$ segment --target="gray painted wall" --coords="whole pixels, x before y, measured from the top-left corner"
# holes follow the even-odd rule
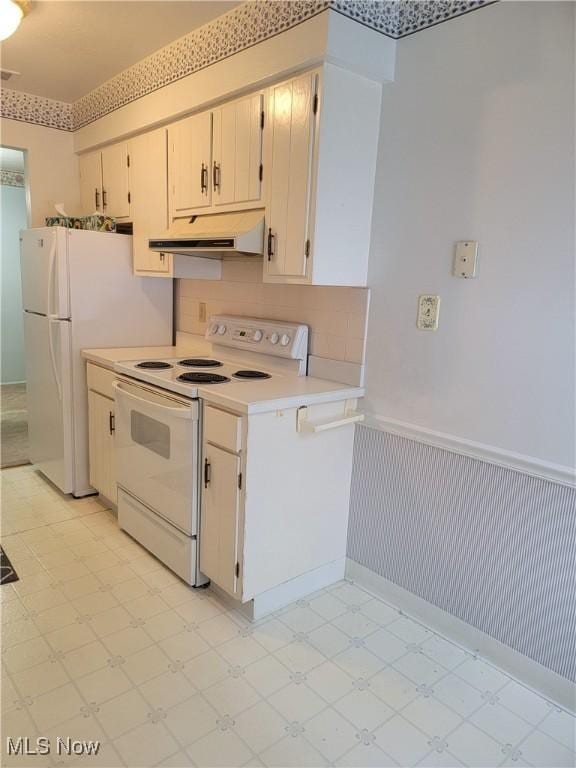
[[[1,241],[1,357],[1,379],[3,383],[25,382],[25,352],[24,341],[19,232],[27,226],[26,188],[22,187],[0,185],[0,211],[2,224]]]
[[[356,429],[352,498],[347,555],[361,564],[568,679],[576,680],[576,661],[573,645],[576,629],[574,543],[576,539],[576,489],[535,478],[519,472],[366,427]]]
[[[371,413],[567,467],[575,463],[575,254],[574,146],[575,130],[574,38],[576,2],[500,2],[398,41],[395,83],[384,85],[372,233],[369,283],[371,290],[367,343],[365,406]],[[478,278],[468,281],[452,276],[454,242],[465,238],[479,241]],[[432,334],[416,329],[417,295],[427,293],[441,295],[439,329]]]

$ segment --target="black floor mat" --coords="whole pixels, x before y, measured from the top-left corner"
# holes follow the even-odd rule
[[[2,547],[0,545],[0,585],[7,584],[19,580],[18,576],[10,561]]]

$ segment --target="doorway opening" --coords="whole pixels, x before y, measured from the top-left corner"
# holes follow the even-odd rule
[[[0,348],[0,464],[1,468],[16,466],[29,463],[28,450],[28,430],[26,394],[25,350],[20,261],[20,230],[28,227],[28,199],[26,181],[26,151],[0,146],[0,227],[1,231],[0,296],[1,329]]]

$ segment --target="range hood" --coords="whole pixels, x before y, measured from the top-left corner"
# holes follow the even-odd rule
[[[149,239],[149,247],[152,251],[180,254],[193,255],[208,258],[221,258],[225,255],[237,253],[253,255],[262,255],[264,238],[264,210],[250,210],[248,211],[183,217],[174,219],[168,231],[159,239]]]

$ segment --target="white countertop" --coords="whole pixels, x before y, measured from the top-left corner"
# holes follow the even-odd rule
[[[257,381],[232,381],[221,384],[194,387],[186,392],[191,397],[198,397],[207,402],[222,406],[238,412],[250,414],[297,407],[354,398],[361,398],[364,394],[364,388],[312,377],[288,374],[275,376],[270,379]],[[211,344],[203,340],[178,346],[95,349],[86,349],[81,352],[86,360],[113,370],[115,363],[123,361],[149,359],[166,359],[194,355],[209,355],[211,350]]]
[[[168,346],[136,347],[112,348],[95,348],[82,350],[82,357],[89,361],[114,371],[114,364],[119,361],[127,360],[172,358],[190,355],[203,355],[210,354],[212,345],[199,337],[198,341],[188,342],[184,345]]]
[[[361,398],[364,394],[364,389],[306,376],[292,376],[288,377],[276,377],[270,380],[243,382],[231,382],[224,384],[198,387],[198,396],[207,402],[247,414],[261,413],[353,398]]]

